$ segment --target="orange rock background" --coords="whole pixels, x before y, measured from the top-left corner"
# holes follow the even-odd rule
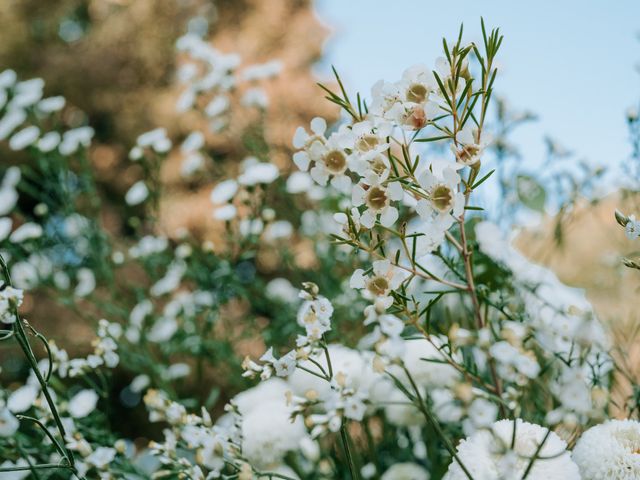
[[[216,157],[216,171],[232,173],[247,153],[242,141],[243,135],[259,123],[264,124],[264,138],[270,147],[269,156],[282,170],[290,169],[291,139],[296,126],[307,124],[317,114],[330,118],[338,113],[323,99],[310,68],[321,56],[323,43],[330,32],[316,19],[311,0],[219,0],[214,3],[206,0],[159,1],[148,0],[9,0],[0,3],[0,24],[4,40],[0,47],[0,61],[4,67],[15,69],[21,78],[42,77],[46,83],[45,91],[47,95],[62,94],[77,110],[67,114],[71,123],[82,121],[82,111],[96,131],[91,157],[107,199],[111,196],[120,198],[141,175],[139,167],[127,160],[127,153],[139,134],[159,126],[166,127],[173,140],[182,140],[200,121],[192,115],[175,115],[175,103],[178,93],[174,80],[176,61],[175,40],[186,32],[188,20],[197,14],[210,19],[210,40],[221,52],[241,54],[243,66],[278,59],[283,63],[283,72],[275,79],[265,83],[271,104],[262,123],[258,110],[234,116],[225,132],[208,135],[207,142]],[[213,184],[199,182],[187,184],[178,175],[180,157],[173,156],[165,163],[162,174],[166,195],[161,204],[162,228],[171,235],[183,225],[199,232],[220,228],[211,221],[211,206],[207,196]],[[61,28],[70,18],[84,26],[84,33],[77,41],[67,42],[60,37]],[[106,212],[108,225],[117,232],[123,228],[117,214]]]

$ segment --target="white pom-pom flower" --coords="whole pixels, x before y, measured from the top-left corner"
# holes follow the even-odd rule
[[[458,458],[475,480],[494,480],[521,479],[528,469],[527,480],[581,480],[577,465],[572,460],[570,454],[566,450],[566,443],[554,433],[541,426],[525,422],[518,418],[515,423],[515,442],[511,447],[514,430],[514,422],[510,420],[501,420],[493,424],[491,429],[479,431],[461,442],[457,448]],[[443,480],[466,480],[468,477],[457,461],[453,460]],[[535,460],[531,466],[533,457]]]
[[[611,420],[602,424],[592,427],[581,436],[574,449],[572,456],[574,461],[578,466],[583,480],[630,480],[640,478],[640,422],[632,420]]]

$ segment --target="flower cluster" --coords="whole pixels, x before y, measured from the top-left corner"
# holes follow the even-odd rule
[[[608,421],[617,377],[611,338],[583,291],[564,285],[552,271],[531,262],[511,244],[500,213],[484,212],[477,192],[490,181],[506,139],[491,140],[489,115],[501,36],[482,25],[482,45],[446,40],[433,69],[421,64],[407,69],[398,81],[377,81],[366,100],[358,94],[354,103],[336,73],[337,91],[323,85],[327,98],[345,112],[336,124],[318,117],[294,132],[292,160],[299,172],[271,162],[267,148],[231,153],[237,166],[208,168],[212,141],[231,120],[232,104],[264,111],[269,101],[258,83],[279,73],[278,61],[241,68],[239,55],[222,53],[193,31],[178,40],[178,113],[189,113],[209,126],[177,136],[161,127],[140,134],[128,157],[145,175],[115,200],[129,238],[117,237],[99,220],[100,204],[84,157],[93,133],[88,126],[44,133],[42,120],[66,107],[61,97],[43,99],[41,79],[18,82],[11,70],[0,74],[0,138],[52,170],[51,179],[25,167],[7,168],[0,184],[0,254],[8,261],[0,288],[0,341],[17,341],[30,375],[8,364],[9,389],[0,389],[0,475],[52,469],[78,478],[303,479],[459,480],[637,478],[639,430],[636,420]],[[166,186],[160,171],[176,155],[181,161],[180,172],[191,188],[201,188],[213,208],[196,228],[168,228],[159,219]],[[94,318],[96,335],[89,348],[65,348],[45,339],[31,324],[34,302],[51,290],[78,326]],[[527,207],[545,205],[535,179],[520,177],[517,196]],[[635,217],[615,216],[632,239],[640,235]],[[39,361],[30,340],[42,342],[46,357]],[[143,403],[153,428],[137,414]],[[638,403],[635,385],[624,404]],[[114,427],[114,401],[123,417]],[[204,231],[205,219],[215,226],[214,233]],[[30,321],[21,320],[17,308],[29,313]]]

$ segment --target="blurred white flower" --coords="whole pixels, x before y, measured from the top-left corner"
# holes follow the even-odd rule
[[[246,107],[254,107],[262,109],[266,109],[269,104],[269,100],[267,95],[265,91],[261,88],[249,88],[243,95],[241,99],[241,104]]]
[[[34,126],[29,126],[17,132],[10,138],[9,142],[9,146],[12,150],[17,151],[22,150],[31,145],[37,141],[40,135],[40,131],[38,127]]]
[[[36,386],[31,384],[27,384],[20,387],[11,393],[7,401],[7,408],[14,413],[21,413],[26,411],[32,407],[40,391],[40,389]]]
[[[58,132],[53,131],[47,133],[40,138],[37,143],[37,148],[41,151],[45,153],[52,151],[60,144],[62,137]]]
[[[534,480],[581,480],[580,474],[577,466],[566,449],[566,442],[553,432],[549,432],[546,428],[517,419],[515,423],[511,420],[501,420],[493,424],[490,430],[480,430],[461,442],[457,448],[458,458],[475,479],[498,480],[505,478],[521,478],[537,451],[538,455],[528,474],[527,479]],[[468,478],[455,458],[450,465],[448,471],[443,480],[463,480]],[[512,440],[515,429],[515,442],[512,449]]]
[[[640,478],[640,422],[633,420],[610,420],[602,424],[592,427],[582,434],[575,447],[572,454],[573,460],[579,467],[582,480],[630,480]]]
[[[23,302],[24,292],[21,290],[4,284],[4,288],[0,292],[0,322],[7,323],[14,323],[16,320],[13,310],[19,308]]]
[[[86,148],[90,146],[91,142],[95,132],[91,127],[86,126],[84,127],[80,127],[64,132],[62,141],[59,146],[59,151],[64,155],[70,155],[76,152],[81,146]]]
[[[408,462],[406,463],[398,463],[393,465],[382,474],[381,480],[429,480],[431,475],[420,465]]]
[[[26,120],[27,116],[26,112],[21,109],[12,109],[5,113],[5,114],[0,120],[0,140],[4,140],[20,125]]]
[[[8,408],[0,407],[0,436],[5,438],[13,436],[19,427],[19,423],[18,419],[14,416]]]
[[[9,217],[4,217],[0,218],[0,241],[4,240],[8,237],[11,232],[12,227],[13,223],[12,219]],[[1,194],[0,196],[0,201],[1,199]]]
[[[247,164],[242,174],[237,179],[239,184],[246,186],[253,186],[257,184],[270,184],[279,177],[279,172],[276,166],[270,163],[259,162],[255,161],[255,162],[250,161]]]
[[[91,454],[84,459],[84,461],[98,469],[103,469],[109,464],[113,461],[116,455],[116,450],[113,448],[100,446],[94,450]]]
[[[67,408],[68,413],[74,418],[83,418],[87,416],[95,410],[99,397],[95,391],[90,389],[84,389],[73,396],[69,401]]]
[[[236,207],[230,204],[228,204],[217,208],[213,213],[213,218],[217,220],[224,221],[228,221],[233,219],[236,215],[237,211]]]
[[[144,181],[140,180],[132,185],[125,195],[125,200],[128,205],[132,206],[139,205],[147,199],[149,195],[149,190]]]
[[[16,243],[21,243],[27,240],[38,238],[42,236],[43,232],[42,227],[38,224],[31,222],[29,222],[22,225],[12,232],[9,238],[11,242]]]
[[[88,295],[93,292],[96,287],[96,281],[95,276],[92,270],[88,268],[82,268],[78,270],[76,275],[77,283],[76,287],[74,291],[74,295],[78,297],[84,297]]]
[[[61,96],[53,96],[41,100],[37,105],[37,109],[41,112],[46,113],[51,113],[59,111],[63,109],[66,103],[65,97]]]
[[[225,203],[231,200],[235,195],[238,189],[238,184],[234,179],[229,179],[221,182],[216,185],[213,189],[210,196],[212,204],[220,204]]]

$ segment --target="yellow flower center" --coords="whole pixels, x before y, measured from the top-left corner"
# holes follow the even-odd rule
[[[347,163],[345,154],[341,151],[337,150],[332,150],[325,155],[324,160],[326,166],[329,171],[333,174],[338,174],[343,173],[346,169]]]
[[[416,103],[423,103],[427,98],[428,93],[428,89],[422,84],[417,83],[411,85],[407,91],[406,97],[408,101]]]
[[[369,189],[366,196],[366,204],[372,209],[377,211],[382,210],[386,206],[388,202],[388,198],[385,190],[376,186]]]
[[[475,160],[475,157],[479,154],[480,149],[478,145],[465,145],[455,153],[458,159],[461,163],[468,164]]]
[[[380,143],[378,138],[374,135],[363,135],[357,140],[356,147],[359,151],[366,152],[373,150]]]
[[[367,285],[367,289],[372,293],[379,296],[385,295],[389,288],[389,283],[386,277],[378,276],[372,278]]]
[[[441,212],[448,212],[452,208],[453,204],[453,199],[454,195],[452,189],[448,186],[444,184],[439,184],[434,187],[431,191],[430,199],[434,208]]]

